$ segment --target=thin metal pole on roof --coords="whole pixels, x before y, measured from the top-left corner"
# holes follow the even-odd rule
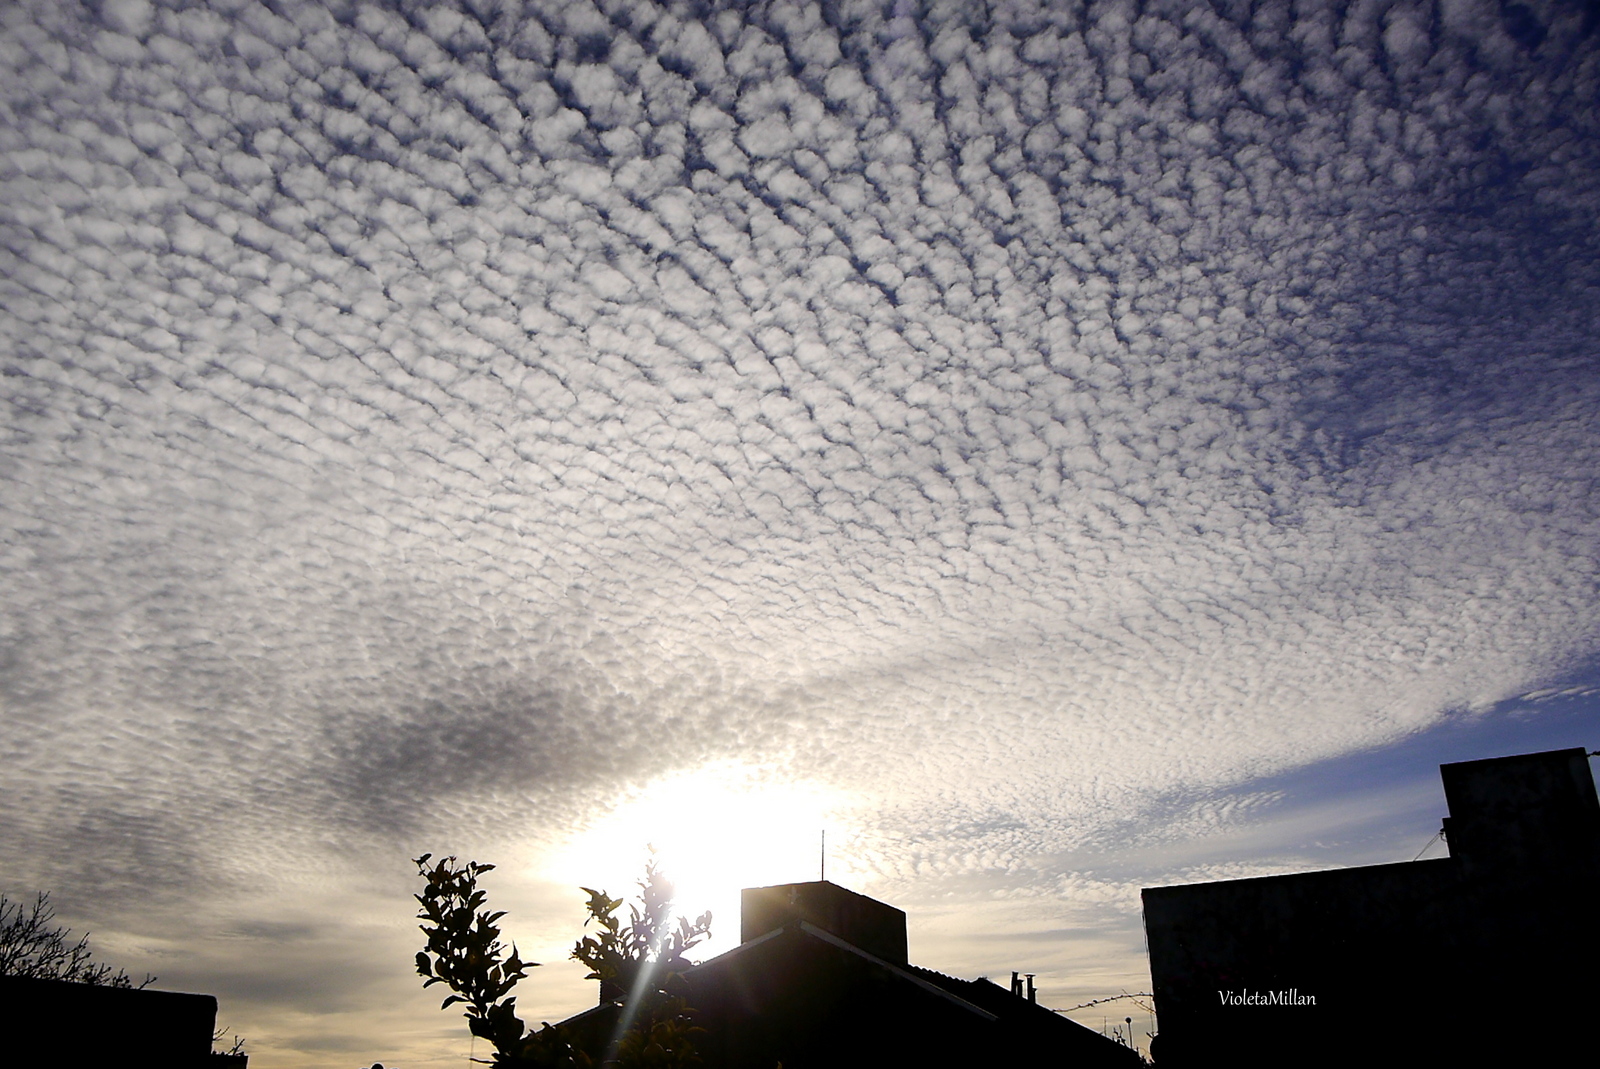
[[[826,833],[824,828],[821,832],[821,841],[819,859],[819,880],[825,881],[826,838]]]

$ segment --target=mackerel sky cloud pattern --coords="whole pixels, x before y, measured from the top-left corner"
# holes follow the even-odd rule
[[[619,785],[734,758],[849,790],[878,812],[883,877],[1016,871],[1105,833],[1143,806],[1371,746],[1532,688],[1592,658],[1597,645],[1600,298],[1600,25],[1579,4],[785,3],[152,4],[15,3],[0,13],[3,485],[0,489],[0,785],[18,881],[115,899],[241,880],[312,842],[409,842],[418,832],[490,826],[512,806],[543,829],[582,817]]]

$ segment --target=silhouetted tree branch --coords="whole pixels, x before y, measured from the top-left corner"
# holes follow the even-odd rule
[[[244,1053],[245,1039],[237,1034],[231,1034],[231,1046],[224,1052],[219,1052],[232,1056]],[[213,1031],[212,1040],[214,1052],[219,1044],[229,1039],[230,1028],[219,1024]]]
[[[673,991],[678,975],[691,964],[683,955],[709,935],[711,915],[708,911],[693,921],[679,917],[674,925],[673,887],[651,857],[640,883],[640,905],[630,907],[629,923],[624,927],[615,914],[623,903],[596,889],[582,888],[590,897],[587,908],[597,931],[578,940],[571,957],[591,968],[587,978],[601,981],[600,1000],[621,1002],[619,1024],[602,1057],[602,1065],[630,1069],[670,1069],[701,1064],[692,1038],[705,1031],[692,1023],[693,1013],[682,996]]]
[[[427,949],[415,955],[418,973],[425,978],[424,988],[443,982],[453,993],[442,1002],[442,1009],[459,1002],[469,1007],[465,1012],[471,1033],[490,1042],[496,1052],[490,1064],[505,1069],[582,1069],[565,1039],[547,1023],[537,1032],[529,1032],[515,1011],[515,997],[508,997],[515,986],[537,962],[522,962],[514,944],[505,958],[498,923],[505,913],[485,911],[486,894],[476,886],[478,877],[496,866],[470,862],[457,866],[455,856],[443,858],[430,869],[431,853],[413,859],[428,885],[415,899],[423,906],[417,917],[430,923],[419,926],[427,937]]]
[[[109,965],[93,962],[87,933],[74,943],[70,939],[70,929],[54,924],[55,913],[47,892],[39,892],[29,905],[0,894],[0,976],[58,980],[119,988],[146,988],[157,978],[150,975],[136,985],[124,969],[113,970]]]
[[[588,978],[601,981],[601,1000],[622,998],[652,976],[660,980],[654,986],[663,986],[670,975],[680,973],[690,965],[683,955],[708,936],[712,916],[708,911],[693,921],[679,917],[674,927],[672,905],[674,888],[652,858],[647,862],[645,877],[640,882],[641,905],[630,906],[629,924],[622,926],[615,912],[624,903],[592,888],[581,888],[589,895],[587,927],[591,920],[596,924],[596,933],[578,940],[571,957],[590,968]]]
[[[590,968],[589,978],[602,982],[602,1000],[620,1002],[618,1024],[598,1062],[609,1069],[675,1069],[700,1064],[691,1037],[700,1033],[683,998],[667,988],[688,964],[684,954],[708,935],[711,915],[672,921],[672,886],[651,860],[641,883],[641,903],[631,907],[627,925],[616,916],[624,901],[587,887],[589,919],[597,925],[594,934],[579,939],[572,956]],[[502,1069],[593,1069],[595,1053],[576,1049],[562,1030],[546,1023],[535,1033],[516,1015],[512,989],[536,963],[522,961],[513,943],[507,957],[498,922],[506,914],[485,909],[486,895],[476,884],[479,876],[495,867],[448,857],[429,867],[430,853],[414,860],[428,886],[417,896],[428,948],[415,957],[425,987],[442,982],[453,991],[440,1008],[463,1002],[471,1033],[489,1041],[496,1051],[491,1064]]]

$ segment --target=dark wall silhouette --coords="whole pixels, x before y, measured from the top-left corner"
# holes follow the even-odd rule
[[[211,1049],[218,1003],[215,996],[0,976],[0,1066],[114,1066],[118,1069],[212,1069],[220,1065],[244,1065],[243,1057],[213,1059]]]
[[[1584,750],[1573,749],[1440,766],[1450,812],[1445,828],[1451,856],[1446,859],[1143,890],[1144,914],[1160,1033],[1155,1052],[1157,1066],[1253,1065],[1528,1064],[1541,1058],[1575,1058],[1590,1047],[1571,1022],[1597,995],[1593,909],[1600,891],[1600,806]],[[1526,1017],[1544,1006],[1571,1008],[1552,1017]]]

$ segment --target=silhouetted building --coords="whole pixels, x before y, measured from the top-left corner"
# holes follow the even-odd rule
[[[120,1069],[243,1069],[247,1056],[211,1053],[218,1004],[215,996],[5,976],[0,976],[0,1066],[33,1066],[114,1067]]]
[[[1594,1049],[1581,1020],[1597,994],[1595,912],[1600,886],[1600,805],[1584,750],[1571,749],[1440,766],[1450,816],[1443,823],[1450,856],[1442,859],[1143,890],[1144,914],[1159,1027],[1154,1059],[1159,1067],[1372,1065],[1588,1064]]]
[[[743,890],[740,946],[685,971],[681,990],[705,1034],[694,1041],[708,1069],[833,1069],[897,1066],[924,1068],[1015,1065],[1091,1069],[1132,1069],[1141,1063],[1130,1049],[984,979],[964,981],[908,964],[905,914],[896,908],[824,881]],[[569,1032],[596,1047],[614,1033],[619,1007],[607,1002],[564,1023]]]

